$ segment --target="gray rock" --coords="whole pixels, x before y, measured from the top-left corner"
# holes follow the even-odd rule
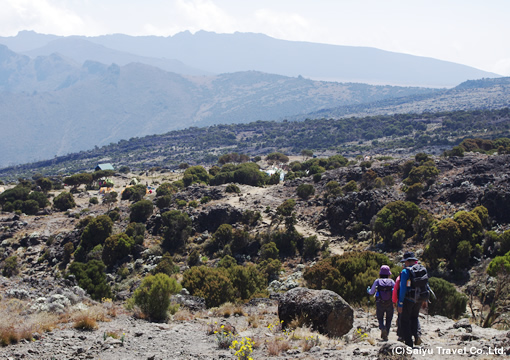
[[[469,321],[469,319],[461,319],[453,325],[453,328],[457,329],[461,328],[465,329],[466,332],[471,333],[472,331],[472,326]]]
[[[301,317],[306,323],[319,332],[330,336],[339,337],[344,335],[352,329],[354,317],[354,311],[344,299],[332,291],[326,290],[313,290],[299,287],[290,290],[281,296],[278,302],[278,316],[286,325],[297,317]]]

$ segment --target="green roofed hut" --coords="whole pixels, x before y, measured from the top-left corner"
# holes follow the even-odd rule
[[[98,164],[95,169],[95,171],[104,170],[114,170],[114,168],[112,164],[110,163],[104,163],[102,164]]]

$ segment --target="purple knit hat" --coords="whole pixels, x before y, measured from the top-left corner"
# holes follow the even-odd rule
[[[380,269],[380,273],[378,274],[383,275],[391,275],[390,267],[387,265],[382,265]]]

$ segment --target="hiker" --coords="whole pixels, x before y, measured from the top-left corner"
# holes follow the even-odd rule
[[[390,277],[391,273],[389,265],[382,265],[379,272],[380,278],[375,280],[371,288],[367,288],[368,295],[372,295],[376,294],[376,314],[379,324],[379,328],[381,331],[381,338],[384,340],[388,340],[388,334],[389,334],[394,311],[392,301],[392,294],[395,283]],[[386,324],[384,321],[386,318]]]
[[[405,252],[401,262],[404,262],[405,266],[400,275],[400,287],[397,308],[400,317],[401,327],[400,331],[406,345],[413,348],[413,336],[414,338],[414,345],[420,345],[422,341],[418,331],[418,322],[419,312],[424,302],[428,301],[430,294],[428,284],[428,274],[426,269],[423,265],[418,264],[418,260],[415,256],[413,252]]]
[[[400,274],[395,281],[395,285],[393,290],[392,299],[394,305],[397,306],[398,300],[399,295],[398,295],[400,288]],[[397,312],[397,323],[396,321],[397,326],[396,330],[397,336],[399,341],[403,342],[404,341],[401,330],[401,314]],[[421,337],[421,327],[420,322],[418,317],[418,329],[417,334],[418,332],[418,337]]]

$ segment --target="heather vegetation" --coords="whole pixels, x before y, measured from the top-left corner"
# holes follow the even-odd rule
[[[415,153],[421,149],[438,147],[444,149],[458,145],[465,137],[473,138],[475,134],[486,139],[508,136],[508,127],[509,109],[505,108],[498,110],[477,110],[440,112],[434,113],[382,115],[365,117],[310,119],[303,121],[258,121],[246,124],[217,125],[201,128],[192,128],[170,132],[166,134],[134,138],[91,150],[59,157],[52,160],[2,169],[0,173],[0,178],[13,180],[20,176],[36,171],[45,174],[54,174],[59,169],[65,168],[67,172],[76,173],[94,167],[100,159],[107,155],[115,163],[131,169],[145,170],[157,166],[176,169],[185,161],[188,165],[211,164],[217,163],[220,158],[220,165],[228,163],[238,165],[246,160],[246,156],[265,156],[276,153],[300,155],[303,149],[313,149],[315,154],[331,150],[347,154],[356,154],[372,150],[382,153],[401,149]],[[497,143],[497,148],[507,145]],[[219,152],[211,149],[226,149]]]

